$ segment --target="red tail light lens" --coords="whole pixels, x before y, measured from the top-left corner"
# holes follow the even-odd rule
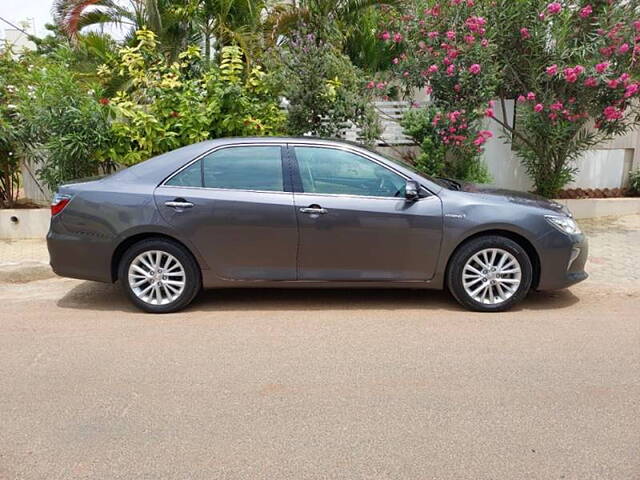
[[[71,199],[71,195],[65,195],[56,193],[54,197],[51,204],[51,215],[54,216],[60,213],[67,205]]]

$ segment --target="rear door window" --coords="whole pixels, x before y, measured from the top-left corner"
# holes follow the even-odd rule
[[[214,152],[204,157],[183,170],[172,177],[166,184],[173,186],[262,191],[284,191],[282,156],[282,150],[280,146],[240,146],[225,148]]]

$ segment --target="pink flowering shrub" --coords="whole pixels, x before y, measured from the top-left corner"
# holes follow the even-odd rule
[[[400,34],[403,40],[395,46],[402,49],[396,72],[408,91],[416,88],[426,88],[439,112],[437,135],[451,157],[460,151],[481,151],[488,138],[480,129],[488,120],[501,125],[506,140],[511,142],[533,180],[539,194],[554,196],[575,174],[574,161],[601,142],[626,132],[640,123],[640,21],[634,10],[634,3],[622,0],[491,0],[467,2],[450,0],[424,0],[423,4],[388,28]],[[505,103],[501,100],[491,105],[490,99],[516,99],[516,119],[506,119]],[[448,115],[453,112],[461,112],[454,123]]]
[[[420,144],[425,152],[420,161],[429,166],[427,173],[453,176],[472,181],[489,181],[486,169],[480,161],[480,155],[491,133],[482,129],[486,117],[493,117],[495,113],[494,106],[490,102],[497,88],[495,66],[490,60],[495,53],[495,47],[490,35],[488,21],[482,11],[484,2],[477,0],[447,0],[439,3],[429,1],[413,12],[397,17],[392,25],[387,27],[401,35],[403,51],[394,71],[408,91],[422,90],[431,95],[432,105],[423,112],[412,112],[403,124],[406,132]],[[428,161],[428,157],[439,157],[438,162]],[[519,35],[526,36],[528,32],[518,30]]]

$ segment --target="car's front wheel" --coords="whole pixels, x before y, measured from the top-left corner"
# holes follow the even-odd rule
[[[475,238],[461,246],[455,253],[451,260],[448,271],[448,286],[450,291],[459,303],[472,310],[487,312],[495,312],[507,310],[525,298],[531,287],[533,272],[531,261],[525,250],[517,242],[505,237],[492,235]]]
[[[119,266],[119,279],[125,292],[135,305],[145,311],[153,313],[169,313],[178,311],[190,304],[201,288],[200,272],[197,264],[189,252],[178,243],[163,239],[148,239],[135,244],[127,250],[123,256]]]

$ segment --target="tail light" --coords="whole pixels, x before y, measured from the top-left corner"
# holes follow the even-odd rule
[[[68,195],[56,193],[53,198],[51,205],[51,215],[54,216],[60,213],[67,205],[70,201],[72,197]]]

